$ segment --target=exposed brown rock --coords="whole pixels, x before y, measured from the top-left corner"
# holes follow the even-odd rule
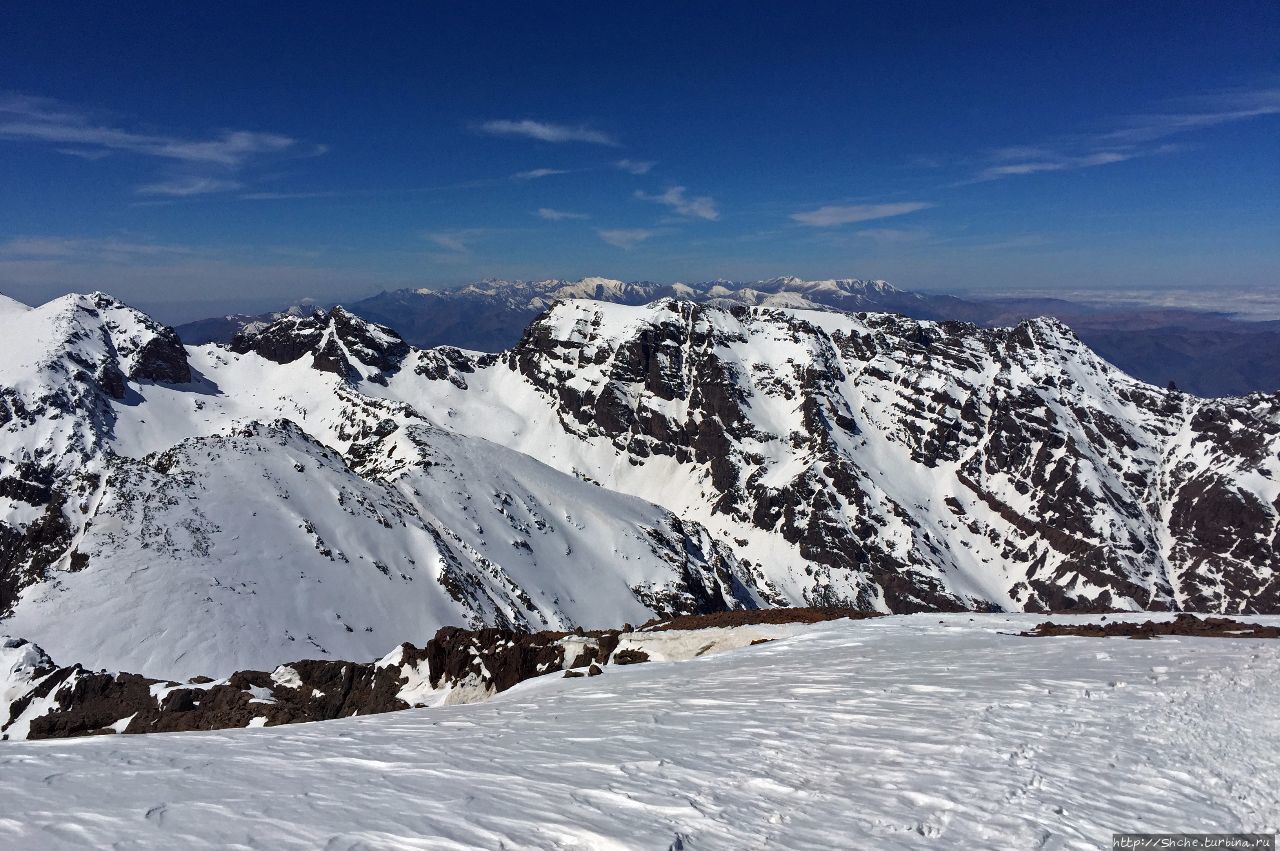
[[[681,616],[665,620],[654,620],[642,626],[640,631],[651,631],[697,629],[712,627],[729,627],[759,624],[814,623],[843,618],[860,619],[879,617],[878,613],[861,611],[839,607],[811,607],[807,608],[791,608],[740,610],[701,615]]]
[[[1149,620],[1141,623],[1121,621],[1114,621],[1106,623],[1072,624],[1046,622],[1019,635],[1030,637],[1080,636],[1085,637],[1125,637],[1135,639],[1149,639],[1162,636],[1220,637],[1227,638],[1280,638],[1280,627],[1240,621],[1229,618],[1212,616],[1201,618],[1189,613],[1181,613],[1171,621],[1158,622]]]

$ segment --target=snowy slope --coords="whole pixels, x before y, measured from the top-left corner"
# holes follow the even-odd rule
[[[191,351],[191,382],[132,381],[118,401],[94,379],[72,384],[83,398],[56,399],[67,383],[44,367],[64,368],[71,355],[36,357],[15,369],[35,391],[27,415],[3,431],[11,446],[5,522],[12,531],[0,554],[10,610],[4,629],[40,644],[58,657],[97,666],[172,676],[268,667],[306,654],[372,660],[403,639],[424,641],[443,624],[490,624],[544,628],[616,625],[668,613],[760,604],[753,575],[701,528],[648,503],[602,489],[487,441],[431,428],[413,408],[364,395],[348,382],[368,383],[409,348],[371,326],[332,316],[315,333],[307,356],[286,364],[212,347]],[[113,328],[127,326],[115,308],[88,310],[78,303],[70,307],[106,368],[137,371],[128,347],[112,343]],[[50,430],[59,435],[58,452],[46,450]],[[15,329],[35,340],[40,327]]]
[[[1232,640],[1027,639],[1001,634],[1029,627],[1037,617],[964,615],[900,617],[819,625],[795,637],[691,661],[610,668],[602,678],[532,680],[489,702],[263,730],[7,743],[0,749],[0,793],[8,805],[0,823],[0,841],[13,848],[245,846],[283,848],[681,848],[691,851],[754,848],[1097,848],[1108,844],[1112,831],[1276,831],[1280,826],[1280,734],[1273,711],[1280,694],[1280,647],[1275,642]]]
[[[761,605],[832,604],[886,611],[1111,607],[1274,612],[1279,606],[1280,396],[1208,401],[1143,385],[1102,362],[1058,323],[1043,319],[996,331],[895,317],[735,306],[730,311],[672,299],[637,307],[582,300],[559,303],[532,325],[518,347],[502,355],[411,348],[398,335],[341,310],[296,313],[246,330],[230,345],[181,348],[168,329],[99,293],[0,314],[0,611],[6,631],[36,641],[60,659],[164,675],[269,666],[299,656],[298,644],[360,660],[449,623],[613,627],[651,614]]]
[[[190,439],[143,462],[113,458],[89,526],[74,542],[75,567],[27,590],[4,629],[38,643],[57,658],[88,661],[97,666],[171,676],[222,675],[241,668],[269,669],[283,660],[306,656],[368,660],[402,640],[424,641],[442,625],[484,623],[549,629],[646,621],[654,612],[695,611],[708,600],[732,599],[733,589],[715,573],[737,570],[733,557],[696,528],[651,505],[577,481],[507,449],[417,425],[403,439],[401,457],[416,453],[390,481],[358,476],[337,453],[322,446],[286,419],[270,425],[248,423],[222,435]]]

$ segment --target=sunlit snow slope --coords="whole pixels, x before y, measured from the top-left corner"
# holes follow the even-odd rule
[[[668,299],[636,307],[580,300],[558,303],[530,326],[518,347],[499,355],[411,347],[392,331],[337,309],[248,326],[229,346],[182,347],[170,330],[103,294],[65,297],[38,308],[0,303],[0,625],[64,660],[165,676],[267,667],[311,653],[370,660],[401,640],[424,640],[441,624],[465,622],[553,627],[612,626],[662,613],[804,603],[881,610],[1124,608],[1275,611],[1280,604],[1280,396],[1205,401],[1141,384],[1102,362],[1058,323],[1042,319],[999,331],[878,314],[842,314],[738,305],[725,309]]]
[[[1113,831],[1275,832],[1280,826],[1280,733],[1273,710],[1280,697],[1280,642],[1227,639],[1032,639],[1000,634],[1028,628],[1037,617],[963,614],[830,622],[791,638],[689,661],[613,667],[597,679],[544,678],[527,682],[489,702],[263,730],[7,743],[0,751],[0,842],[9,847],[187,847],[207,845],[280,848],[595,849],[1029,848],[1092,849],[1108,846]]]

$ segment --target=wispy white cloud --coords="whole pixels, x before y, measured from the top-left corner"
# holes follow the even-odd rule
[[[656,164],[654,161],[640,161],[628,159],[621,159],[614,163],[616,168],[634,175],[643,175],[649,173]]]
[[[973,248],[978,250],[995,251],[1002,251],[1026,248],[1034,248],[1049,245],[1049,240],[1039,234],[1030,233],[1012,236],[1006,239],[974,244]]]
[[[983,182],[1004,177],[1089,168],[1122,162],[1142,156],[1150,155],[1153,151],[1130,151],[1102,151],[1076,156],[1050,152],[1041,153],[1035,158],[989,166],[981,171],[971,182]]]
[[[241,181],[192,175],[175,178],[141,186],[134,190],[140,195],[179,197],[186,197],[235,190],[243,187]]]
[[[468,245],[460,235],[447,233],[429,233],[425,235],[427,240],[439,247],[449,251],[460,253],[465,253],[469,251]]]
[[[817,227],[833,227],[846,224],[900,216],[933,207],[931,202],[899,202],[895,203],[845,205],[825,205],[814,210],[795,213],[790,216],[792,220],[808,226]]]
[[[34,260],[57,260],[106,261],[128,258],[139,258],[194,254],[198,251],[191,246],[113,238],[76,238],[56,236],[19,236],[0,243],[0,257]]]
[[[869,228],[857,231],[856,235],[878,243],[893,244],[920,242],[929,238],[929,231],[922,228]]]
[[[340,197],[343,193],[327,191],[302,191],[290,192],[270,191],[245,192],[236,197],[241,200],[260,201],[295,200]]]
[[[281,134],[234,130],[223,131],[210,138],[204,139],[134,132],[94,121],[90,115],[46,98],[7,95],[0,97],[0,138],[16,141],[43,142],[81,147],[58,151],[79,156],[96,156],[110,152],[123,152],[184,162],[239,167],[255,156],[286,151],[299,145],[298,140]]]
[[[588,214],[559,210],[552,208],[542,207],[533,213],[541,219],[552,221],[585,220],[590,218]]]
[[[484,122],[478,125],[478,130],[486,135],[527,138],[545,142],[556,143],[578,142],[617,147],[621,144],[611,135],[583,124],[575,125],[566,125],[529,119],[519,120],[497,119]]]
[[[460,256],[470,254],[472,245],[494,234],[495,230],[488,228],[468,228],[443,231],[436,231],[428,232],[423,235],[426,240],[449,253]]]
[[[596,231],[598,236],[606,243],[624,250],[631,250],[655,236],[659,232],[649,229],[604,229]]]
[[[1113,123],[1113,129],[1064,137],[1040,144],[997,148],[989,153],[990,163],[965,183],[978,183],[1010,177],[1093,168],[1174,152],[1180,149],[1170,138],[1218,126],[1266,116],[1280,115],[1280,88],[1236,90],[1165,102],[1159,110],[1123,118]]]
[[[549,168],[539,168],[530,170],[518,172],[512,175],[513,180],[523,181],[534,180],[551,176],[567,174],[569,170]]]
[[[204,138],[131,130],[103,120],[87,111],[51,99],[12,94],[0,94],[0,141],[53,145],[56,152],[89,160],[101,159],[117,153],[157,159],[170,164],[176,171],[170,178],[138,189],[144,194],[189,195],[240,188],[241,182],[228,176],[238,174],[256,162],[272,156],[307,156],[325,153],[324,146],[305,145],[295,138],[277,133],[240,130],[223,130]]]
[[[662,204],[669,207],[681,216],[711,220],[717,220],[720,215],[713,198],[709,196],[688,196],[686,188],[682,186],[674,186],[659,194],[649,194],[636,190],[635,197],[641,200]]]
[[[1140,143],[1153,141],[1174,135],[1264,116],[1280,115],[1280,87],[1227,90],[1165,102],[1161,110],[1125,117],[1118,128],[1100,136],[1100,140],[1118,143]]]
[[[107,149],[79,148],[59,148],[55,150],[61,154],[78,158],[90,161],[96,161],[111,156],[111,151]]]

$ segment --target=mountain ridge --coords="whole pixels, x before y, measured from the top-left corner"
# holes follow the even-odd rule
[[[1163,387],[1171,381],[1183,390],[1203,396],[1222,397],[1280,390],[1280,322],[1234,321],[1224,314],[1136,305],[1096,305],[1048,297],[962,296],[901,290],[884,281],[843,278],[807,281],[793,275],[752,282],[714,281],[669,284],[590,277],[577,280],[487,280],[452,289],[405,288],[352,301],[346,307],[357,316],[392,327],[419,349],[443,345],[492,352],[513,347],[529,322],[558,299],[589,298],[636,306],[665,296],[729,307],[734,304],[828,310],[895,312],[917,319],[970,321],[985,327],[1004,327],[1045,314],[1062,319],[1097,352],[1129,374]],[[178,326],[180,335],[187,343],[227,342],[248,323],[270,322],[287,314],[300,315],[308,308],[297,304],[284,313],[219,318]]]
[[[1266,612],[1280,608],[1273,563],[1280,541],[1280,395],[1209,401],[1143,384],[1099,359],[1062,323],[1044,318],[997,330],[899,316],[661,300],[637,306],[582,300],[555,303],[504,353],[484,354],[447,347],[424,350],[340,307],[245,328],[232,345],[172,348],[169,330],[107,296],[91,295],[0,314],[0,323],[41,343],[0,363],[0,507],[4,627],[63,657],[139,672],[260,668],[291,658],[298,640],[355,659],[449,622],[552,629],[740,607],[843,604],[870,611],[1129,609]],[[139,608],[154,613],[146,642],[124,628]],[[239,648],[216,644],[241,630]]]

